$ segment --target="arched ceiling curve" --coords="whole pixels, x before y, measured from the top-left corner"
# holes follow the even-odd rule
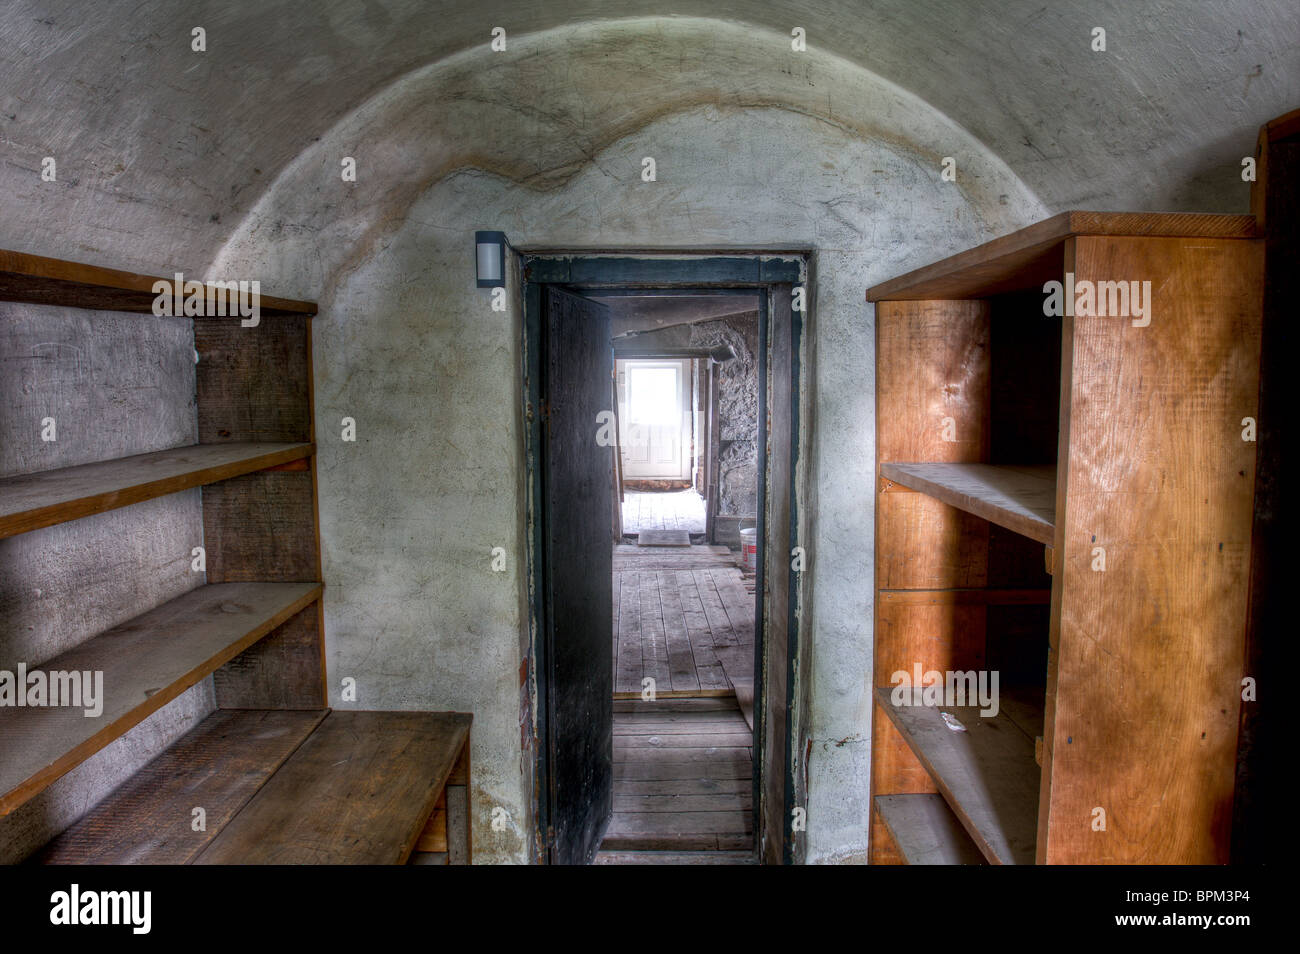
[[[754,3],[741,0],[657,0],[654,4],[584,0],[523,4],[498,0],[453,4],[398,0],[322,0],[318,2],[111,0],[89,3],[16,0],[0,13],[0,244],[28,251],[145,270],[205,267],[276,177],[326,131],[401,76],[487,41],[494,25],[518,35],[610,18],[692,16],[752,25],[782,36],[803,26],[810,46],[850,61],[928,102],[989,148],[1051,209],[1078,208],[1243,210],[1247,192],[1238,172],[1259,124],[1300,102],[1300,6],[1290,0],[1203,3],[1111,0],[1060,3],[1020,0]],[[58,181],[41,182],[41,159],[56,157]],[[207,52],[191,50],[191,29],[202,26],[207,33]],[[1091,50],[1093,28],[1106,30],[1106,52]],[[808,82],[793,67],[791,82]]]

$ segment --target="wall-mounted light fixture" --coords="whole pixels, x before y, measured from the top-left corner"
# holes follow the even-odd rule
[[[491,288],[505,286],[505,253],[508,243],[505,233],[500,231],[476,231],[477,288]]]

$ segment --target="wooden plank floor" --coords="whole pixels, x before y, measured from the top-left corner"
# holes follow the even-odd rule
[[[757,861],[751,851],[608,851],[602,850],[596,854],[593,864],[598,865],[756,865]]]
[[[687,851],[745,851],[752,846],[752,733],[733,697],[659,699],[654,702],[619,700],[614,701],[614,813],[601,848],[602,852]]]
[[[622,506],[623,533],[635,534],[642,530],[684,530],[691,533],[704,533],[706,528],[704,499],[694,490],[653,492],[625,491]]]
[[[613,638],[615,693],[642,692],[644,677],[653,677],[658,693],[692,693],[732,690],[740,697],[752,699],[754,655],[754,596],[746,590],[734,555],[726,547],[646,548],[615,546],[613,571]]]

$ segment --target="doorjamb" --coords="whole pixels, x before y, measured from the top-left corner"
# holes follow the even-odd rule
[[[538,555],[545,553],[541,448],[542,399],[541,354],[542,286],[553,283],[577,292],[625,295],[651,289],[664,296],[699,294],[755,294],[759,297],[759,362],[758,549],[755,614],[754,733],[754,852],[760,857],[764,813],[775,809],[783,814],[782,862],[791,863],[795,741],[793,737],[797,663],[800,650],[799,613],[800,587],[783,553],[768,564],[764,536],[768,447],[766,428],[770,398],[766,386],[770,329],[768,297],[774,285],[804,285],[808,302],[813,301],[811,251],[714,253],[685,251],[626,253],[520,249],[515,251],[522,299],[522,393],[525,453],[527,622],[528,636],[523,681],[527,695],[520,718],[532,746],[532,858],[535,863],[547,862],[549,817],[549,746],[547,698],[544,619],[545,569]],[[790,575],[787,661],[785,765],[775,768],[783,774],[783,805],[764,806],[762,780],[767,771],[763,752],[765,591],[768,573],[784,566]],[[793,358],[790,381],[772,382],[772,388],[790,386],[793,406],[792,437],[788,450],[792,475],[797,475],[804,438],[799,410],[805,384],[801,348],[808,312],[792,313]],[[799,488],[797,477],[791,480],[788,552],[797,544]]]

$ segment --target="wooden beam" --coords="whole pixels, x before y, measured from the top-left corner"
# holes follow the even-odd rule
[[[971,249],[869,288],[866,301],[978,298],[1039,286],[1047,280],[1061,280],[1064,270],[1064,243],[1067,238],[1080,235],[1251,238],[1258,236],[1254,217],[1247,215],[1184,213],[1130,213],[1067,211]]]
[[[1070,268],[1083,282],[1124,274],[1158,277],[1149,327],[1097,316],[1075,316],[1068,322],[1062,404],[1061,472],[1069,476],[1058,486],[1056,557],[1059,614],[1052,614],[1047,692],[1051,700],[1044,737],[1044,799],[1038,848],[1042,864],[1224,864],[1229,858],[1238,716],[1241,708],[1257,442],[1243,439],[1243,418],[1258,419],[1264,243],[1207,239],[1090,237],[1071,240]],[[1099,806],[1111,820],[1104,837],[1082,822]],[[1096,569],[1097,546],[1105,549],[1105,572]],[[1160,792],[1158,801],[1135,796],[1136,790]]]
[[[8,250],[0,249],[0,300],[151,314],[155,298],[154,285],[157,281],[173,282],[173,277],[152,276]],[[259,312],[262,318],[288,315],[313,315],[317,313],[317,303],[259,295]],[[215,299],[216,292],[205,285],[205,299]]]

